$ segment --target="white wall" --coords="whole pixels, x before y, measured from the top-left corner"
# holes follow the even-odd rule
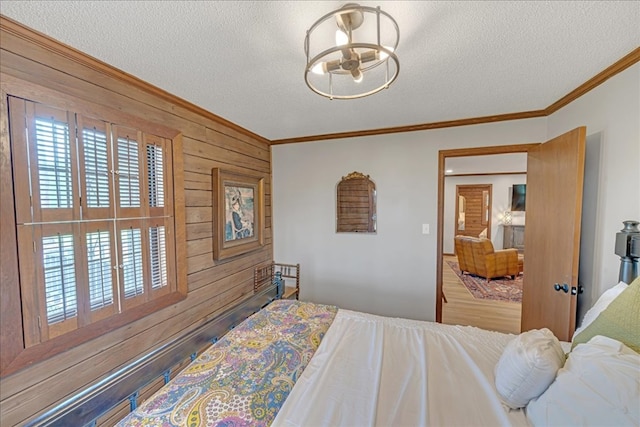
[[[584,313],[606,289],[616,284],[619,272],[619,258],[614,253],[615,233],[623,227],[622,220],[640,220],[640,63],[637,63],[560,110],[548,118],[548,139],[585,124],[587,132],[587,154],[585,174],[579,281],[586,288],[579,303],[578,320],[582,319]]]
[[[619,263],[613,252],[615,235],[625,219],[640,219],[640,64],[636,64],[549,117],[417,132],[276,146],[272,147],[274,257],[278,262],[301,263],[301,299],[384,315],[433,320],[435,316],[437,193],[437,168],[438,150],[445,149],[538,142],[542,142],[581,125],[587,125],[587,168],[585,184],[580,280],[587,290],[581,299],[580,320],[584,311],[606,288],[617,282]],[[335,187],[340,178],[354,170],[370,175],[378,189],[378,234],[335,234]],[[421,223],[431,224],[431,235],[421,235]]]
[[[457,185],[492,184],[491,235],[488,237],[491,239],[495,249],[502,249],[503,241],[503,232],[502,221],[504,211],[510,210],[510,192],[513,184],[522,184],[526,183],[526,174],[512,175],[494,175],[472,176],[453,176],[445,177],[445,192],[443,242],[443,252],[452,254],[454,249],[453,239],[455,234],[455,198]],[[524,212],[513,212],[515,223],[524,222]]]
[[[546,139],[546,119],[540,118],[426,131],[285,145],[272,146],[274,258],[277,262],[301,263],[301,299],[384,315],[430,320],[435,318],[437,201],[437,169],[438,151],[443,149],[541,142]],[[368,174],[377,185],[378,234],[348,234],[335,232],[335,188],[341,177],[354,171]],[[420,234],[423,223],[430,224],[430,235]]]

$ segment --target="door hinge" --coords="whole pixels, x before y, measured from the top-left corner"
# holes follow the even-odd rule
[[[38,328],[41,329],[42,329],[41,317],[39,316],[37,316]]]
[[[33,252],[36,253],[37,251],[36,242],[34,239],[33,244]]]

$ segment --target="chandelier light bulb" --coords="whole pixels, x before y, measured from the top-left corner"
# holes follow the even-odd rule
[[[351,72],[354,82],[358,83],[362,82],[363,78],[363,74],[359,68],[354,68]]]
[[[311,72],[318,75],[322,75],[327,73],[326,63],[324,62],[320,62],[318,63],[312,67]]]
[[[341,29],[337,29],[336,32],[335,36],[336,44],[337,46],[341,46],[345,45],[349,43],[349,38],[347,34],[343,31]]]

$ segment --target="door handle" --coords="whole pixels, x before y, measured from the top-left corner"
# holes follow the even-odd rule
[[[554,288],[556,291],[560,291],[561,290],[565,292],[563,293],[568,293],[569,291],[569,287],[566,283],[562,285],[558,284],[560,283],[556,283],[554,284]]]

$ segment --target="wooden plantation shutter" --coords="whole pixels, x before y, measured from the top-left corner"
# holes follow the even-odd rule
[[[15,192],[29,197],[16,197],[16,216],[25,343],[26,348],[123,312],[177,290],[176,278],[171,141],[138,129],[9,96],[10,122]]]
[[[103,121],[85,117],[78,114],[78,144],[80,155],[80,174],[82,183],[83,209],[83,219],[105,219],[113,216],[113,184],[112,173],[113,169],[111,143],[111,131],[110,124]]]
[[[86,281],[88,288],[88,295],[89,323],[97,321],[110,316],[118,312],[119,296],[117,289],[116,258],[113,224],[107,221],[83,223],[82,235],[85,239],[84,246],[86,250],[86,259],[83,264],[86,268]]]
[[[145,290],[145,284],[148,280],[145,276],[145,258],[148,259],[144,254],[143,239],[143,232],[142,221],[138,220],[127,220],[125,221],[119,221],[118,233],[120,257],[119,271],[120,287],[123,298],[121,302],[124,310],[129,309],[147,301],[147,296]]]
[[[77,153],[75,139],[75,117],[73,113],[33,103],[26,103],[28,141],[30,178],[33,189],[31,196],[33,200],[33,211],[32,222],[66,221],[79,219],[79,200],[77,176]]]
[[[169,142],[165,139],[154,135],[144,134],[143,139],[146,156],[147,205],[149,218],[147,222],[148,231],[147,235],[149,251],[149,272],[150,292],[155,296],[166,294],[172,289],[171,277],[175,277],[175,269],[168,263],[168,259],[175,258],[175,246],[170,243],[174,241],[171,231],[174,223],[172,217],[165,214],[173,211],[173,193],[166,177],[166,171],[171,169],[171,157],[168,152]]]
[[[144,185],[142,187],[143,169],[143,164],[141,155],[142,147],[142,137],[141,133],[133,129],[125,128],[118,126],[114,126],[114,148],[116,152],[115,159],[116,164],[115,169],[117,212],[117,217],[139,217],[143,216],[143,207],[142,202]]]
[[[41,229],[38,249],[42,260],[40,281],[42,285],[43,303],[41,310],[40,326],[42,330],[40,340],[53,338],[78,327],[78,313],[79,309],[78,294],[78,279],[76,269],[80,256],[73,227],[67,223],[62,225],[44,225],[37,228]]]

